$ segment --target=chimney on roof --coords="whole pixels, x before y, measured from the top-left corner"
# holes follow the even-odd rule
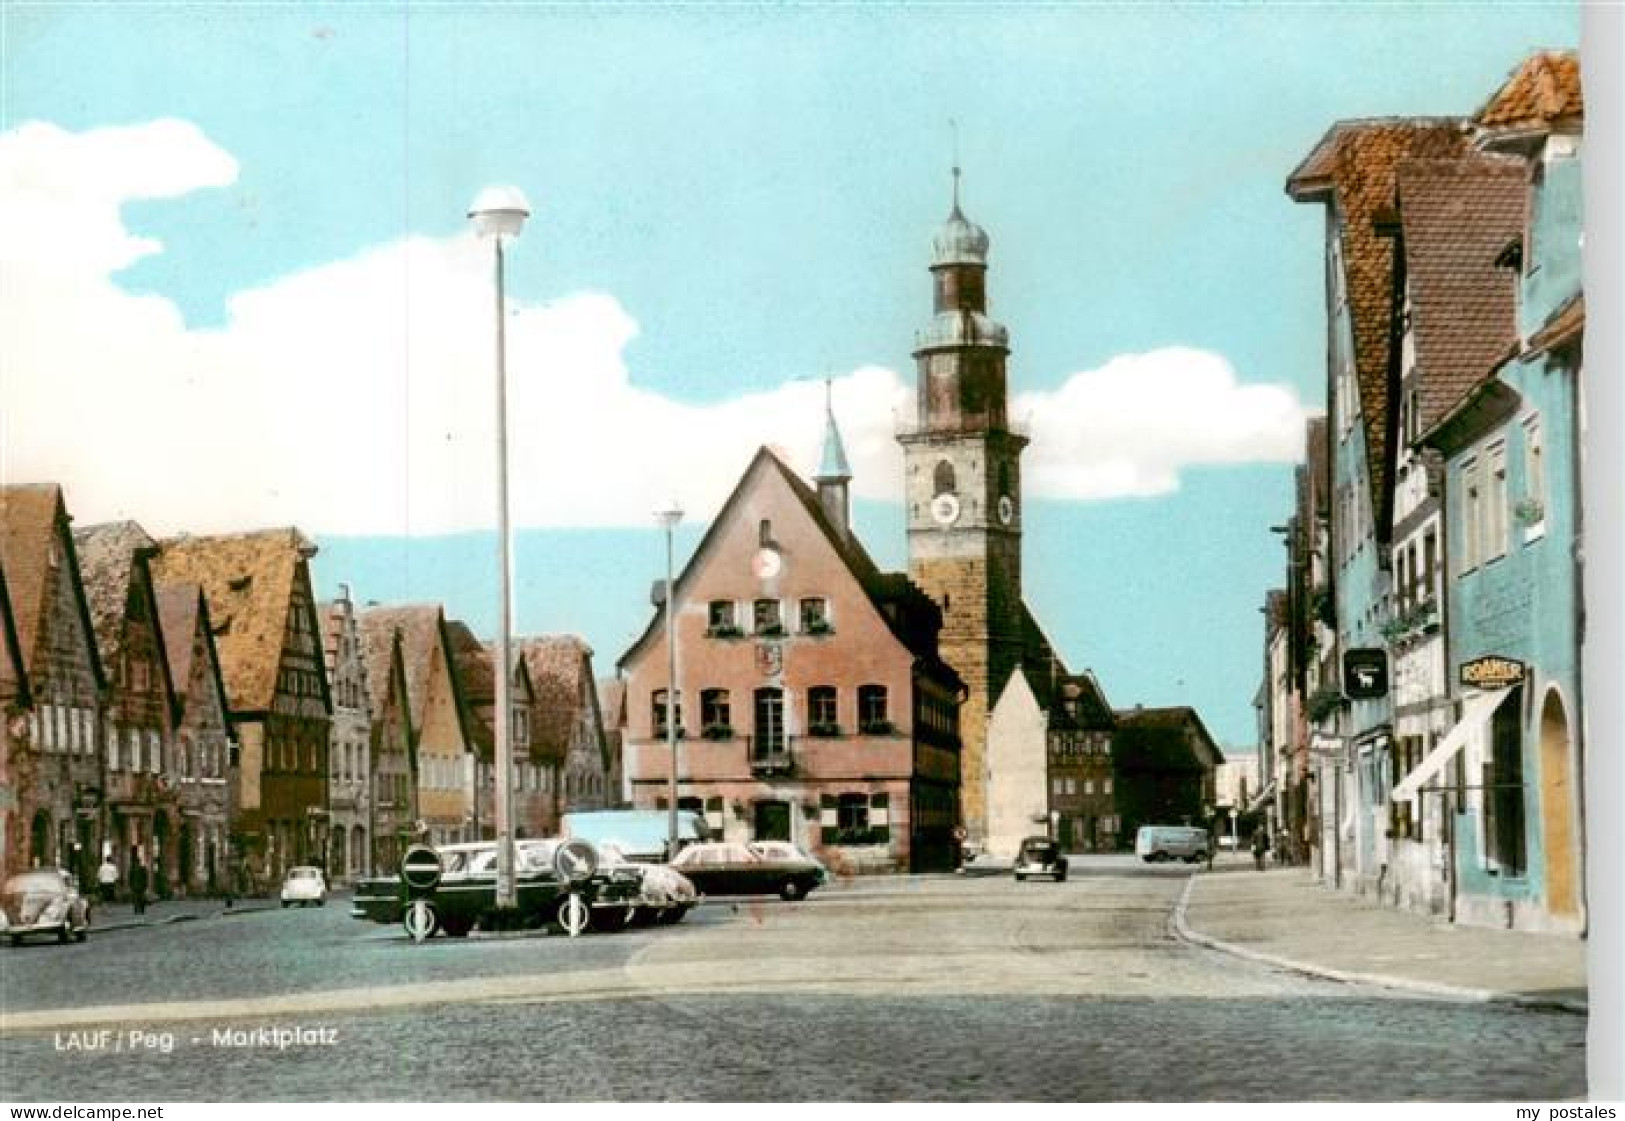
[[[833,413],[831,382],[826,378],[826,425],[821,459],[816,481],[820,503],[825,515],[844,540],[851,537],[849,486],[852,477],[843,444]]]

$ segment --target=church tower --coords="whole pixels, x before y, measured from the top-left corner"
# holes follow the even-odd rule
[[[987,802],[985,765],[988,715],[1025,648],[1021,580],[1021,518],[1020,455],[1028,440],[1010,429],[1007,417],[1006,361],[1009,351],[1007,330],[987,315],[986,279],[989,239],[985,231],[965,218],[959,204],[959,169],[955,167],[953,209],[933,241],[934,317],[917,338],[917,420],[899,434],[905,457],[905,492],[910,576],[942,609],[941,655],[965,680],[969,693],[960,711],[963,821],[973,842],[986,837]]]

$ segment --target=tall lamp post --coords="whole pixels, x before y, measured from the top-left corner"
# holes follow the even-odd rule
[[[666,692],[666,731],[669,767],[668,786],[668,805],[669,811],[667,860],[676,856],[678,839],[677,780],[678,761],[677,746],[677,700],[678,692],[676,646],[676,607],[673,574],[673,532],[683,517],[683,511],[673,498],[666,507],[655,512],[656,521],[665,531],[666,553],[665,610],[668,659],[668,688]]]
[[[479,193],[467,213],[479,237],[490,239],[494,247],[496,420],[500,595],[495,684],[495,749],[496,781],[494,814],[498,848],[495,906],[500,910],[513,910],[517,904],[515,887],[512,806],[511,666],[512,618],[512,567],[509,517],[506,394],[504,242],[516,238],[531,210],[522,192],[513,187],[487,187]],[[473,792],[477,806],[478,788]]]

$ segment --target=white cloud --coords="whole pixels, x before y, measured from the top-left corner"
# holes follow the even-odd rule
[[[128,199],[176,197],[233,181],[237,164],[189,123],[163,122],[74,134],[36,123],[0,135],[0,467],[6,481],[59,480],[80,523],[133,516],[158,533],[297,524],[310,532],[425,534],[494,525],[494,372],[488,248],[471,237],[407,238],[234,295],[220,330],[189,330],[170,301],[125,293],[111,274],[161,247],[126,230],[119,209]],[[714,513],[758,445],[778,444],[806,471],[816,463],[822,426],[822,385],[804,380],[715,404],[691,405],[634,385],[623,356],[639,325],[612,295],[580,292],[547,305],[512,304],[508,316],[511,501],[516,525],[647,525],[652,508],[674,492],[697,519]],[[1116,359],[1048,393],[1021,395],[1011,413],[1031,412],[1028,493],[1084,499],[1170,490],[1185,464],[1294,458],[1301,443],[1303,409],[1286,389],[1240,385],[1222,357],[1199,351],[1167,350]],[[913,413],[912,387],[894,370],[866,366],[836,379],[836,405],[861,496],[896,499],[902,482],[895,421]]]
[[[1174,347],[1117,356],[1098,369],[1074,374],[1056,391],[1019,394],[1010,408],[1013,417],[1030,425],[1032,440],[1023,477],[1031,492],[1047,497],[1085,499],[1156,495],[1177,490],[1179,471],[1188,466],[1293,461],[1301,458],[1308,412],[1289,385],[1240,385],[1235,371],[1223,356],[1208,351]]]

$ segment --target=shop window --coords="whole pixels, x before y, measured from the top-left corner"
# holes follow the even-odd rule
[[[1521,712],[1521,687],[1516,687],[1497,709],[1491,725],[1491,760],[1484,765],[1486,852],[1492,864],[1505,876],[1523,876],[1527,866],[1523,774]]]

